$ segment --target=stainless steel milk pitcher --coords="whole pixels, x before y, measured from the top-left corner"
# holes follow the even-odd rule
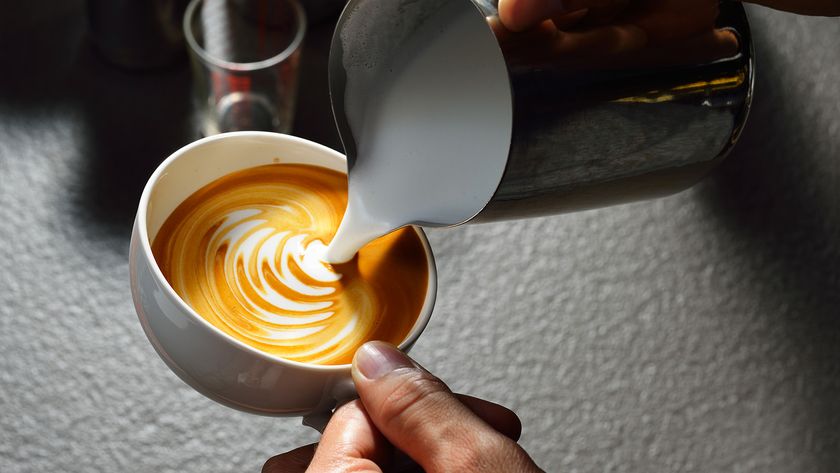
[[[725,157],[736,141],[748,115],[752,95],[754,67],[750,32],[744,8],[737,2],[710,2],[716,16],[670,25],[639,17],[612,22],[601,19],[562,32],[537,30],[513,34],[500,25],[496,1],[478,0],[350,0],[337,26],[330,61],[330,81],[334,113],[348,157],[351,181],[357,159],[355,134],[345,118],[362,93],[376,94],[376,75],[344,67],[350,60],[378,62],[383,56],[405,54],[404,46],[411,43],[438,9],[457,8],[481,18],[504,58],[512,99],[510,139],[504,171],[490,201],[470,220],[477,222],[545,215],[592,208],[674,193],[692,186]],[[622,37],[627,21],[645,21],[644,44]],[[448,225],[464,222],[428,221],[426,225]],[[470,106],[453,101],[451,107]]]

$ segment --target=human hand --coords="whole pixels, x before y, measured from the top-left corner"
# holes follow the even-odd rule
[[[339,408],[329,422],[317,448],[312,444],[272,458],[263,466],[263,473],[339,473],[343,472],[368,473],[425,471],[430,473],[456,471],[466,473],[499,472],[541,472],[517,442],[522,427],[514,413],[503,407],[487,401],[452,393],[446,385],[392,346],[381,342],[371,342],[359,349],[353,361],[353,376],[360,398]]]
[[[560,19],[559,23],[564,24],[569,18],[576,19],[584,12],[588,15],[594,15],[601,19],[619,16],[620,12],[640,6],[644,10],[655,10],[670,11],[670,15],[656,15],[663,19],[670,18],[677,21],[674,28],[690,19],[696,11],[696,7],[700,4],[707,12],[710,7],[716,7],[719,1],[711,0],[698,2],[693,0],[686,1],[612,0],[499,0],[499,15],[502,22],[509,30],[519,32],[537,25],[545,20]],[[781,10],[810,15],[840,16],[840,0],[751,0],[752,2]],[[673,6],[682,11],[682,18],[675,17]]]
[[[705,63],[735,56],[740,48],[737,35],[729,29],[716,27],[720,4],[720,0],[499,0],[498,8],[499,16],[489,20],[504,50],[514,61],[533,66],[542,63],[562,64],[572,69],[643,67],[681,65]],[[840,0],[749,0],[755,3],[797,13],[834,16],[840,15]]]
[[[491,22],[504,50],[528,63],[551,62],[562,62],[577,66],[595,65],[613,67],[701,63],[735,55],[739,45],[737,37],[731,30],[715,28],[719,12],[719,0],[499,0],[499,19]]]

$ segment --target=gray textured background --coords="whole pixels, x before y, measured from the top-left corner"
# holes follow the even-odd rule
[[[699,188],[662,200],[554,218],[429,232],[440,270],[440,296],[433,320],[413,354],[456,389],[511,406],[524,421],[523,445],[546,470],[566,472],[840,472],[840,19],[807,19],[753,8],[760,71],[752,120],[732,158]],[[316,438],[295,420],[252,417],[214,404],[191,390],[166,369],[147,342],[134,315],[128,288],[127,255],[130,225],[141,185],[160,159],[188,140],[186,88],[190,80],[186,67],[142,75],[125,74],[100,63],[84,40],[81,2],[20,1],[0,23],[0,441],[0,472],[105,471],[172,472],[257,471],[267,457]],[[307,73],[297,127],[300,134],[335,146],[322,77],[328,26],[310,36],[305,67]],[[38,14],[20,13],[34,3]]]

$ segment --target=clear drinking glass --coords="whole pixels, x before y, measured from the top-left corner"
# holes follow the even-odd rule
[[[193,69],[194,94],[202,133],[207,136],[222,132],[246,130],[275,131],[287,134],[291,129],[295,105],[300,48],[305,32],[306,24],[304,12],[297,0],[192,0],[187,8],[184,19],[184,30]]]

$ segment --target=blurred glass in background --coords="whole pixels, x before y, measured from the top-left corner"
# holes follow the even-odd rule
[[[187,8],[184,19],[184,30],[193,69],[193,91],[202,133],[206,136],[222,132],[245,130],[274,131],[284,133],[290,132],[293,123],[301,45],[306,29],[305,13],[297,0],[193,0]]]

